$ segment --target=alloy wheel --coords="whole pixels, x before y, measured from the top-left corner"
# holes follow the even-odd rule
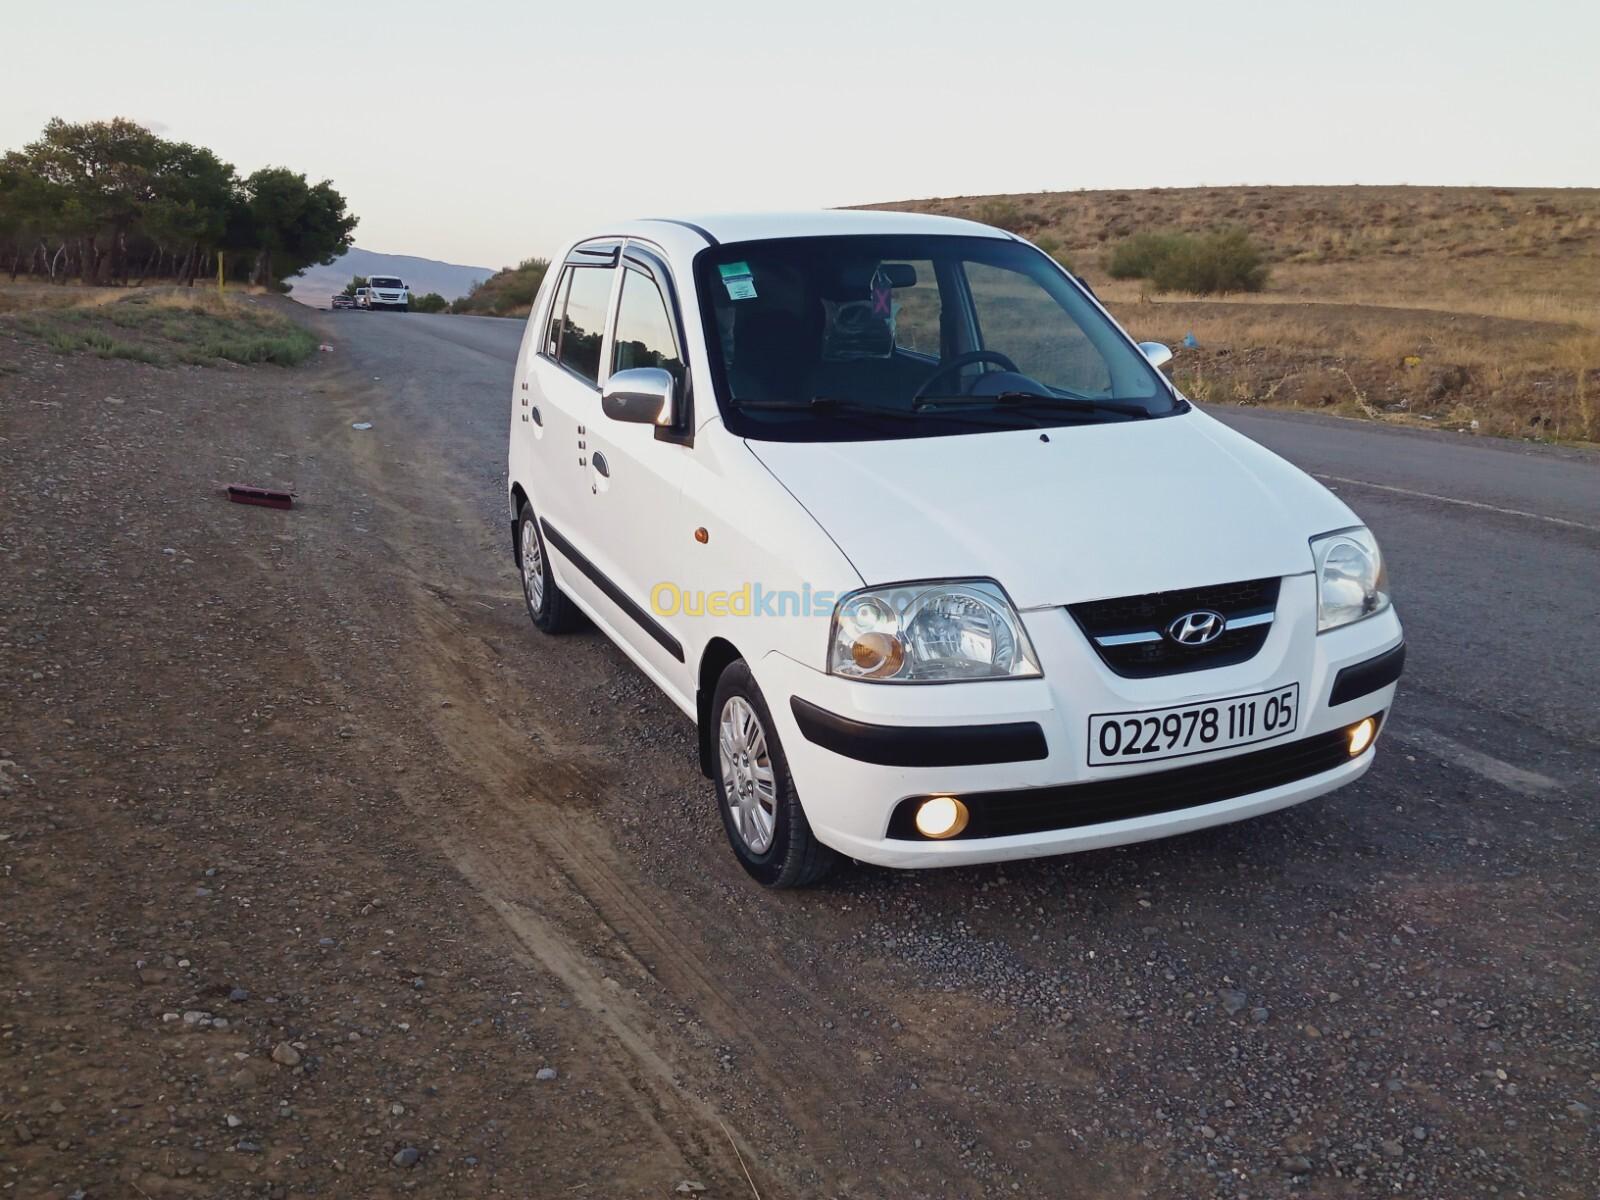
[[[728,698],[720,716],[718,741],[722,783],[733,824],[746,848],[753,854],[763,854],[772,846],[776,816],[776,783],[766,735],[755,709],[743,696],[735,695]]]
[[[523,580],[528,602],[536,614],[542,612],[544,599],[545,582],[542,552],[536,531],[531,520],[523,522],[521,530],[521,560]]]

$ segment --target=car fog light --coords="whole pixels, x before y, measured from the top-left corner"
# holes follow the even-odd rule
[[[942,839],[956,836],[964,830],[968,821],[968,810],[960,800],[947,796],[937,796],[924,801],[917,810],[915,820],[916,827],[923,836],[935,839]]]
[[[1376,721],[1372,717],[1368,717],[1348,729],[1350,758],[1357,757],[1371,745],[1377,729]]]

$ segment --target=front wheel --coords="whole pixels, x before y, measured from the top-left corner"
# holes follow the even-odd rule
[[[518,527],[517,559],[527,610],[535,626],[547,634],[565,633],[579,625],[579,614],[554,579],[537,519],[529,503],[524,502],[519,512]]]
[[[815,839],[797,795],[770,712],[744,660],[732,662],[719,679],[711,708],[717,751],[714,768],[714,781],[722,819],[731,846],[744,869],[762,885],[774,888],[802,887],[820,881],[836,866],[838,854]]]

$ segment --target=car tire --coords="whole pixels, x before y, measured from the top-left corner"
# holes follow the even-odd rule
[[[815,838],[796,792],[770,711],[746,663],[741,658],[729,665],[718,679],[711,708],[714,781],[719,809],[730,845],[744,870],[765,887],[777,889],[803,887],[819,882],[833,870],[841,856]]]
[[[525,501],[519,512],[516,560],[527,610],[535,626],[547,634],[561,634],[581,625],[581,615],[555,582],[542,533],[531,505]]]

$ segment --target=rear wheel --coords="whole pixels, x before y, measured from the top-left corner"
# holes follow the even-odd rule
[[[714,781],[724,827],[735,854],[746,871],[761,884],[774,888],[802,887],[820,881],[834,868],[840,856],[815,839],[797,795],[770,712],[745,662],[741,658],[728,666],[717,683],[711,711],[716,724],[712,732],[717,751],[714,763]]]
[[[529,503],[524,502],[519,512],[517,557],[526,606],[534,625],[548,634],[567,632],[579,624],[581,616],[555,582],[537,519]]]

